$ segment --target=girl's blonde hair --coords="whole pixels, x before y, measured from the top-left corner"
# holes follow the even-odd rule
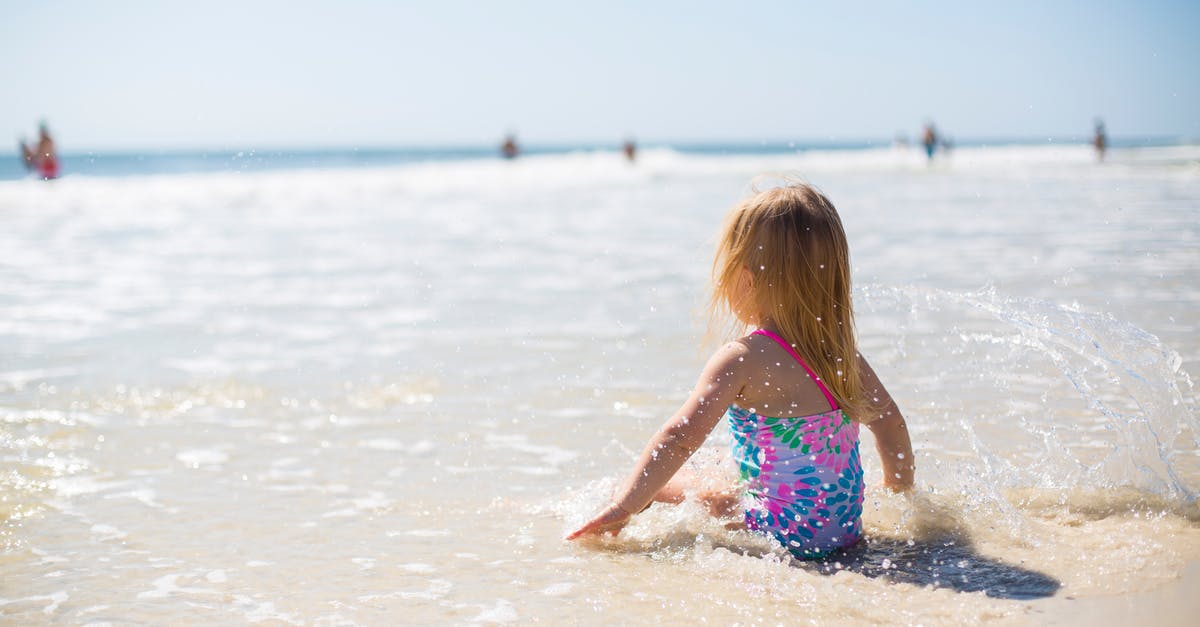
[[[721,232],[712,269],[713,286],[710,307],[710,331],[733,328],[745,331],[730,306],[745,267],[752,277],[751,304],[762,319],[769,319],[826,385],[844,411],[857,421],[865,407],[852,308],[849,250],[840,218],[831,201],[809,184],[793,183],[760,191],[736,205],[728,214]]]

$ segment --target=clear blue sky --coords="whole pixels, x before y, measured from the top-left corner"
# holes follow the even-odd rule
[[[14,139],[47,118],[64,149],[491,144],[511,128],[526,142],[616,141],[630,133],[643,140],[888,139],[900,130],[914,135],[927,117],[958,139],[1087,135],[1095,116],[1103,116],[1112,135],[1200,135],[1200,1],[1089,2],[683,2],[553,1],[521,2],[253,1],[106,1],[0,0],[1,79],[0,128]]]

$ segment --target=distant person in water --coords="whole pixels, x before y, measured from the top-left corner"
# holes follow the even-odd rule
[[[633,162],[636,158],[636,150],[637,150],[635,141],[631,138],[625,140],[623,147],[623,152],[628,161]]]
[[[934,126],[931,122],[925,124],[922,136],[922,144],[928,158],[931,162],[938,147],[938,136]]]
[[[46,180],[56,179],[60,174],[60,166],[54,142],[48,130],[47,125],[43,122],[39,128],[39,138],[35,147],[31,148],[22,140],[20,144],[21,155],[26,169],[36,172],[39,178]]]
[[[1107,137],[1104,123],[1101,119],[1096,119],[1093,140],[1093,146],[1096,152],[1098,161],[1104,161],[1107,145]]]
[[[501,147],[501,153],[504,158],[509,159],[513,159],[517,157],[519,153],[519,149],[514,135],[510,134],[505,139]]]

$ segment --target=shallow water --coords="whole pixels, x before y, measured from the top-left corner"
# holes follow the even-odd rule
[[[366,623],[641,622],[656,618],[732,623],[852,621],[951,624],[989,619],[1030,622],[1070,617],[1072,600],[1151,594],[1179,578],[1200,556],[1196,367],[1200,354],[1200,147],[1117,150],[1099,166],[1084,147],[965,148],[931,169],[912,155],[883,150],[773,155],[694,156],[652,150],[634,167],[605,152],[539,156],[510,163],[482,160],[365,169],[0,182],[0,465],[0,617],[15,622],[223,622]],[[651,508],[617,539],[568,544],[560,536],[599,505],[655,427],[682,401],[702,362],[700,309],[713,232],[753,174],[796,170],[824,189],[839,207],[851,239],[862,347],[904,410],[914,435],[920,491],[913,501],[869,491],[865,520],[869,542],[821,564],[792,563],[758,537],[726,531],[692,505]],[[879,480],[869,435],[862,442],[869,485]],[[712,465],[723,440],[717,432],[697,465]]]

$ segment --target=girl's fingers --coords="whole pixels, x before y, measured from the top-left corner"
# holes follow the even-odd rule
[[[607,523],[599,519],[596,519],[589,522],[579,529],[573,532],[566,537],[567,540],[573,540],[583,535],[601,533],[608,530],[612,527],[611,523]]]
[[[603,524],[601,520],[597,518],[592,520],[585,524],[577,530],[566,536],[566,540],[573,540],[583,535],[600,531]]]
[[[623,512],[614,513],[611,509],[602,513],[585,524],[577,530],[566,536],[566,540],[573,540],[583,535],[594,533],[600,533],[607,532],[616,535],[625,524],[628,519],[628,515]]]
[[[566,536],[566,540],[573,540],[585,534],[590,532],[593,524],[589,522],[582,527]]]

